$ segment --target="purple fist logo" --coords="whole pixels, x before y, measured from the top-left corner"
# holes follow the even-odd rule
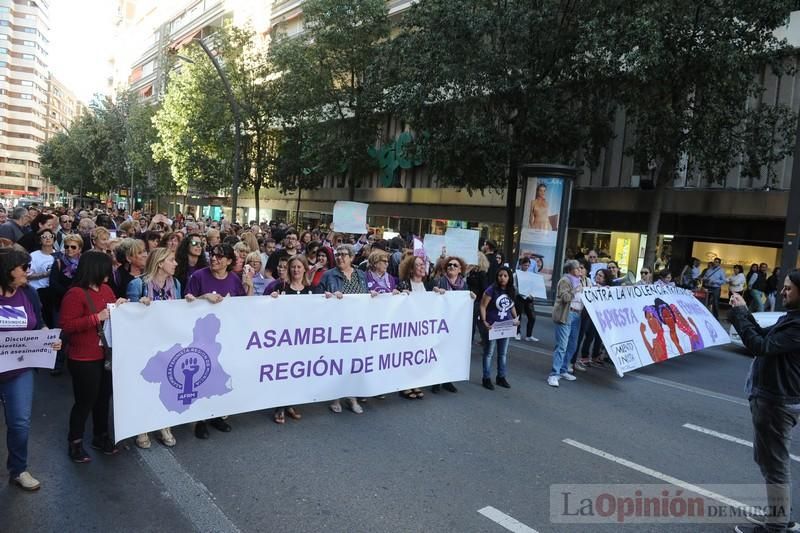
[[[177,395],[177,400],[183,404],[188,406],[198,397],[197,390],[207,379],[211,372],[212,364],[209,355],[198,347],[190,347],[179,351],[170,361],[166,370],[168,381],[172,387],[180,391]]]

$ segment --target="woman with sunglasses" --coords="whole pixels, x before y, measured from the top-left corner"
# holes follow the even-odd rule
[[[269,294],[273,298],[277,298],[282,295],[291,295],[312,294],[312,290],[308,283],[306,275],[308,269],[308,265],[304,256],[300,255],[296,255],[288,259],[287,264],[289,274],[287,280],[279,282],[279,285]],[[299,420],[303,417],[295,407],[290,406],[288,407],[279,407],[275,409],[273,416],[275,423],[280,424],[285,424],[285,414],[295,420]]]
[[[453,256],[446,256],[442,262],[446,273],[437,279],[434,291],[442,293],[448,291],[457,291],[464,290],[469,291],[466,281],[464,273],[466,266],[465,262],[461,258]],[[452,393],[457,393],[457,388],[450,382],[431,386],[431,392],[438,393],[441,388]],[[474,300],[475,296],[470,290],[470,293]]]
[[[174,277],[177,265],[174,253],[166,248],[157,248],[148,255],[144,274],[140,277],[132,280],[128,287],[128,301],[133,302],[138,302],[148,306],[154,301],[164,301],[181,299],[181,283]],[[160,430],[160,440],[165,447],[175,447],[176,441],[171,432],[171,428],[167,427]],[[135,442],[139,448],[147,449],[151,447],[150,436],[146,433],[138,435]],[[186,295],[189,302],[195,298],[191,295]]]
[[[261,254],[257,251],[253,251],[248,254],[245,259],[245,275],[249,276],[253,284],[254,290],[254,294],[259,295],[264,294],[267,284],[268,286],[269,281],[262,273]]]
[[[397,279],[387,272],[389,261],[389,254],[383,250],[377,249],[369,254],[367,258],[369,269],[366,274],[367,288],[369,291],[373,291],[379,294],[399,294],[397,287]]]
[[[64,252],[62,256],[55,259],[50,271],[50,277],[49,286],[51,290],[52,301],[54,312],[54,323],[59,323],[59,318],[62,301],[66,293],[73,285],[83,247],[83,239],[78,233],[64,235]],[[65,348],[61,349],[57,355],[55,367],[50,371],[51,375],[57,376],[62,373],[65,359]],[[64,345],[68,345],[68,336],[62,331],[61,337]]]
[[[8,459],[7,463],[10,481],[26,491],[34,491],[39,489],[41,485],[28,471],[28,442],[31,418],[34,383],[34,372],[29,367],[0,372],[0,398],[4,407],[7,435]],[[4,325],[0,327],[1,331],[20,331],[41,329],[45,327],[41,313],[41,307],[36,291],[27,285],[27,272],[30,267],[30,257],[26,252],[12,248],[2,248],[0,254],[0,306],[22,309],[23,313],[4,321]],[[57,350],[61,349],[61,340],[52,346]]]
[[[105,369],[105,356],[99,333],[102,329],[103,322],[109,319],[108,303],[120,305],[127,301],[123,298],[117,298],[107,283],[112,274],[110,256],[102,252],[90,251],[82,254],[76,275],[75,284],[66,294],[62,304],[60,321],[61,327],[69,336],[68,364],[72,380],[75,401],[69,417],[68,454],[73,463],[87,463],[92,460],[82,445],[86,421],[91,413],[93,421],[93,436],[91,447],[107,455],[116,455],[119,451],[109,433],[109,408],[112,392],[111,372]]]
[[[319,284],[313,291],[318,294],[324,294],[325,298],[335,297],[340,300],[346,294],[363,294],[368,293],[366,278],[364,272],[354,268],[352,262],[355,254],[353,245],[347,244],[342,244],[336,247],[335,256],[336,266],[323,274]],[[351,410],[357,414],[363,414],[363,409],[355,397],[347,398]],[[336,399],[328,406],[333,413],[340,413],[342,409],[340,400]]]
[[[50,273],[55,260],[54,253],[55,233],[47,227],[39,231],[38,236],[40,243],[40,248],[35,251],[31,254],[31,268],[28,274],[29,285],[37,291],[42,307],[45,324],[50,328],[55,327],[54,316],[54,301],[50,284]]]
[[[211,266],[195,271],[189,280],[185,298],[190,301],[194,299],[204,299],[212,303],[219,303],[226,297],[248,296],[253,294],[252,280],[246,275],[242,280],[232,271],[236,258],[233,248],[226,244],[220,244],[211,249]],[[208,424],[222,432],[231,432],[231,426],[222,418],[216,418],[209,421],[199,421],[195,426],[195,436],[200,439],[209,439]]]
[[[203,237],[195,232],[187,236],[180,244],[175,253],[176,266],[175,277],[180,283],[182,288],[186,288],[189,279],[194,272],[208,266],[208,261],[204,250]]]
[[[644,266],[640,272],[641,279],[636,284],[643,285],[649,285],[653,283],[653,278],[651,269]]]

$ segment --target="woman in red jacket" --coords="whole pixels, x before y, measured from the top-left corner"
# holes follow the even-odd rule
[[[68,290],[62,302],[60,321],[61,329],[71,337],[68,349],[68,366],[72,379],[75,402],[70,413],[68,453],[73,462],[84,463],[92,461],[82,444],[86,421],[91,412],[93,420],[93,436],[91,447],[108,455],[114,455],[119,451],[109,434],[109,406],[112,390],[111,372],[105,369],[104,353],[99,334],[103,322],[109,318],[108,304],[126,302],[123,298],[117,299],[107,282],[112,274],[112,265],[110,256],[102,252],[90,251],[81,256],[73,287]]]

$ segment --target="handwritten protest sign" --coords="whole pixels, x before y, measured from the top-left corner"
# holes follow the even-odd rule
[[[111,315],[115,346],[113,374],[115,435],[117,440],[152,430],[220,416],[281,406],[318,402],[343,397],[369,397],[393,391],[468,379],[473,305],[468,291],[451,291],[441,296],[429,291],[400,296],[345,295],[341,300],[315,295],[270,298],[266,297],[228,298],[214,305],[204,301],[188,302],[184,300],[154,302],[149,306],[129,304],[118,306]],[[142,335],[141,331],[158,331],[158,335]]]
[[[488,330],[488,336],[489,340],[494,340],[498,339],[515,337],[517,332],[517,327],[514,323],[514,320],[509,320],[505,321],[499,321],[492,324],[492,328]]]
[[[590,279],[593,281],[595,280],[595,276],[598,271],[603,269],[607,269],[607,263],[595,263],[591,264],[591,269],[589,275]]]
[[[362,234],[366,232],[367,224],[367,213],[369,205],[364,203],[345,201],[338,201],[334,204],[333,217],[333,229],[338,232],[345,233],[349,233]]]
[[[48,330],[16,331],[0,333],[0,372],[6,372],[12,370],[24,368],[45,368],[52,369],[55,364],[56,353],[52,348],[52,344],[59,340],[61,329],[50,329]]]
[[[423,244],[425,253],[431,263],[435,263],[441,256],[443,249],[446,249],[446,244],[445,237],[441,235],[426,234],[424,237]]]
[[[582,301],[602,340],[620,376],[635,369],[712,346],[730,343],[728,333],[703,305],[688,290],[666,285],[635,285],[625,286],[587,288],[582,291]]]
[[[474,230],[454,228],[449,228],[445,235],[445,239],[447,250],[447,254],[461,258],[468,264],[477,264],[478,245],[480,234],[478,231]]]
[[[518,284],[519,294],[523,296],[532,296],[535,298],[547,299],[544,276],[540,274],[527,271],[517,270],[516,273]]]

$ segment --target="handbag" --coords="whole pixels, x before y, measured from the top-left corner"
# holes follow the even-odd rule
[[[101,323],[97,323],[97,333],[100,340],[100,343],[103,349],[104,357],[104,369],[110,371],[112,368],[112,359],[113,361],[112,349],[107,340]],[[91,298],[87,289],[83,289],[89,305],[90,310],[94,315],[98,312]]]

